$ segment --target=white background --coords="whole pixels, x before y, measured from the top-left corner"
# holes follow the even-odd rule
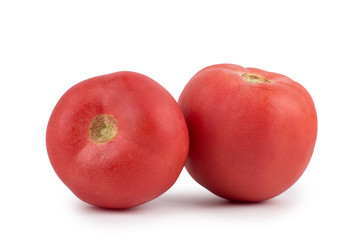
[[[334,239],[359,239],[360,191],[360,116],[360,56],[360,18],[358,1],[195,1],[1,1],[0,6],[0,161],[0,239],[190,239],[206,239],[210,237],[221,239]],[[258,204],[231,204],[213,195],[193,181],[185,169],[171,189],[160,197],[142,206],[123,211],[110,211],[92,207],[78,200],[57,177],[51,166],[46,153],[45,140],[47,121],[55,104],[64,92],[79,81],[95,76],[122,70],[136,71],[147,75],[160,83],[177,99],[188,80],[203,67],[217,63],[232,63],[248,67],[255,67],[287,75],[303,85],[311,93],[317,109],[319,122],[318,138],[311,162],[301,179],[285,193],[271,200]]]

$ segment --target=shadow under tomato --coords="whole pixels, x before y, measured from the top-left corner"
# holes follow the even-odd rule
[[[165,214],[174,213],[178,213],[184,215],[197,214],[204,215],[213,214],[217,216],[222,216],[238,218],[239,216],[252,218],[256,219],[258,217],[272,218],[274,215],[278,216],[296,207],[300,196],[294,191],[289,192],[269,200],[258,202],[240,202],[227,200],[219,197],[209,192],[201,191],[199,192],[184,193],[178,192],[171,192],[167,193],[145,206],[154,212],[164,212]]]
[[[82,202],[78,202],[77,206],[82,213],[92,215],[130,215],[134,216],[139,215],[166,215],[176,213],[184,215],[205,212],[209,212],[232,215],[236,215],[240,213],[247,215],[251,215],[255,216],[259,215],[264,216],[272,216],[274,213],[279,214],[296,205],[297,195],[293,191],[272,199],[260,202],[241,202],[226,200],[208,192],[176,192],[170,191],[151,201],[142,205],[126,209],[113,209],[96,207]]]
[[[134,214],[142,212],[144,207],[146,206],[142,205],[130,208],[123,209],[107,208],[99,207],[87,204],[87,203],[80,202],[78,205],[82,204],[80,205],[82,206],[76,206],[80,208],[80,210],[85,212],[88,214]]]
[[[166,202],[171,205],[181,205],[184,207],[210,208],[222,207],[226,208],[239,207],[244,207],[259,206],[270,205],[274,202],[271,200],[259,202],[250,202],[236,201],[224,199],[216,196],[212,194],[200,195],[192,194],[169,194],[168,196],[164,196],[163,203],[166,204]]]

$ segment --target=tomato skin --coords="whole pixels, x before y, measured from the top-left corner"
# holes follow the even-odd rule
[[[317,117],[314,104],[308,92],[299,84],[285,76],[253,68],[245,68],[231,64],[219,64],[205,68],[194,75],[185,87],[178,101],[187,122],[190,139],[190,148],[189,157],[185,166],[190,175],[201,185],[220,197],[235,201],[258,202],[272,198],[282,193],[294,184],[304,172],[312,156],[317,134]],[[242,78],[243,73],[260,76],[271,82],[250,83]]]
[[[63,95],[53,110],[47,128],[46,141],[49,158],[54,169],[59,177],[77,197],[86,202],[99,207],[120,209],[133,207],[149,201],[159,196],[171,187],[178,177],[185,163],[189,148],[189,142],[186,124],[181,111],[173,97],[161,86],[151,79],[141,74],[132,72],[117,72],[82,81],[71,88]],[[94,143],[89,136],[89,127],[93,119],[103,114],[112,116],[117,122],[117,135],[110,141],[103,143]]]

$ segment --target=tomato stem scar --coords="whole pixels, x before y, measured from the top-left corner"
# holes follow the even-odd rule
[[[89,134],[90,140],[94,142],[95,143],[105,143],[113,139],[114,139],[118,132],[117,121],[112,116],[103,114],[95,117],[91,122],[89,130]]]
[[[253,74],[244,73],[240,73],[240,76],[246,81],[252,83],[271,83],[271,81],[260,76]]]

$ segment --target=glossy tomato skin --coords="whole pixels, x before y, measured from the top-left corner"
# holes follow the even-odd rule
[[[220,64],[207,67],[199,72],[188,82],[179,99],[179,104],[185,117],[188,127],[190,139],[190,150],[186,168],[192,177],[200,184],[218,196],[231,200],[237,201],[258,202],[272,198],[282,193],[295,183],[306,169],[312,155],[317,135],[317,117],[315,107],[311,97],[307,91],[299,84],[285,76],[253,68],[245,68],[231,64]],[[255,83],[247,81],[242,77],[243,73],[259,76],[269,81]]]
[[[159,196],[171,187],[178,177],[185,163],[188,154],[189,142],[186,124],[181,111],[173,97],[161,86],[151,79],[138,73],[130,72],[119,72],[96,77],[81,82],[69,89],[61,98],[53,110],[47,128],[46,141],[49,158],[54,169],[59,177],[77,197],[86,202],[99,207],[120,209],[133,207],[149,201]],[[117,135],[109,141],[104,143],[96,143],[89,138],[89,127],[94,119],[100,115],[112,116],[117,122]]]

